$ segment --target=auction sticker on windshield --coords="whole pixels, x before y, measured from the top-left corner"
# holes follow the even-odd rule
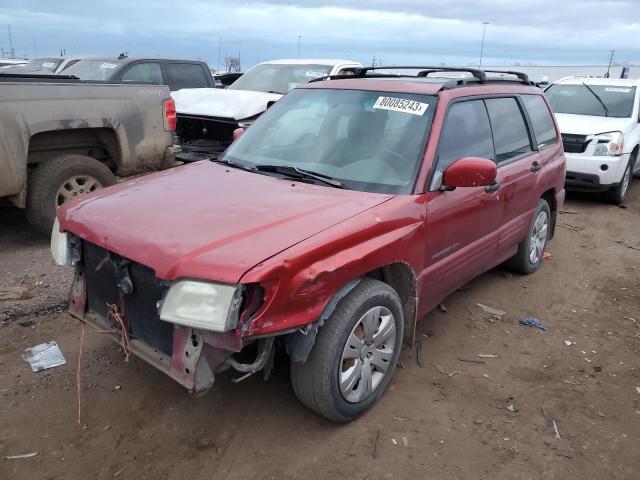
[[[379,109],[395,111],[409,113],[415,115],[422,116],[428,108],[428,104],[412,100],[404,99],[400,98],[380,96],[373,106],[373,109]]]
[[[99,66],[101,68],[110,69],[114,69],[119,65],[115,64],[107,63],[104,63]]]

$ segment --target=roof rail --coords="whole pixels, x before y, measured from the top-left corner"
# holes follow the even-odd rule
[[[313,79],[309,83],[327,80],[335,80],[361,78],[383,78],[410,77],[414,78],[426,77],[433,73],[450,72],[459,72],[470,73],[472,77],[466,77],[454,78],[444,83],[441,89],[448,89],[463,86],[470,84],[483,84],[489,82],[519,82],[528,85],[534,85],[526,73],[513,71],[483,70],[470,67],[423,66],[380,66],[378,67],[362,67],[354,69],[354,73],[350,75],[338,74],[340,75],[329,75]],[[419,70],[417,74],[387,73],[374,73],[381,70]],[[518,79],[492,78],[487,76],[487,73],[495,73],[513,75]]]

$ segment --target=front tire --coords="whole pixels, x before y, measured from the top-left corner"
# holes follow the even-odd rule
[[[624,203],[631,183],[633,178],[634,158],[631,158],[627,166],[619,183],[606,192],[605,193],[605,198],[607,202],[616,205],[620,205]]]
[[[506,266],[512,270],[525,274],[530,274],[536,271],[542,262],[551,229],[551,214],[549,206],[546,200],[540,199],[538,202],[533,219],[529,227],[526,239],[519,244],[517,253],[510,259],[506,262]]]
[[[382,396],[388,385],[396,365],[402,344],[404,321],[400,299],[395,291],[388,285],[375,279],[365,278],[346,296],[341,300],[332,314],[318,333],[314,346],[306,362],[292,362],[291,367],[292,386],[296,395],[303,404],[330,420],[337,422],[347,422],[357,418],[368,410]]]
[[[79,155],[64,155],[42,163],[29,175],[27,193],[27,202],[26,215],[31,225],[38,231],[44,235],[50,235],[57,208],[65,202],[76,197],[116,183],[116,178],[106,165],[90,157]]]

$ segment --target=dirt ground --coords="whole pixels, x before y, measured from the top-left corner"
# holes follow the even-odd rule
[[[635,182],[626,209],[603,204],[588,195],[570,195],[549,250],[552,255],[533,276],[517,276],[499,268],[483,275],[445,301],[447,312],[435,311],[419,322],[417,339],[422,343],[423,367],[418,366],[416,349],[405,349],[389,390],[369,414],[348,425],[334,425],[302,407],[291,390],[286,359],[279,359],[275,373],[267,383],[257,376],[232,385],[230,375],[220,375],[212,392],[201,398],[192,398],[182,387],[136,357],[126,363],[116,344],[98,334],[88,332],[82,364],[82,426],[77,424],[76,365],[81,327],[63,311],[71,274],[51,262],[47,242],[30,231],[20,211],[0,208],[0,292],[16,286],[34,287],[29,299],[0,301],[0,479],[318,479],[543,479],[639,479],[640,467],[640,183]],[[20,356],[25,348],[56,339],[68,361],[64,366],[34,374]],[[550,329],[544,333],[518,324],[520,318],[537,317]],[[496,319],[476,306],[477,302],[505,311],[506,315]],[[17,459],[4,458],[33,452],[38,455]]]

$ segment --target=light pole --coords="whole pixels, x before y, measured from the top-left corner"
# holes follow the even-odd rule
[[[301,56],[301,40],[302,36],[300,35],[298,35],[298,58],[302,57]]]
[[[479,63],[479,68],[481,68],[482,64],[483,53],[485,40],[486,28],[489,23],[490,22],[485,21],[483,23],[482,21],[483,27],[483,34],[482,39],[480,56]]]

